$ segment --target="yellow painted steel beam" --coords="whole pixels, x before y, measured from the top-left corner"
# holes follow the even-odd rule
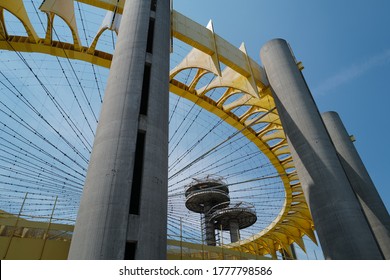
[[[18,18],[22,23],[28,35],[29,41],[32,43],[37,43],[38,41],[38,37],[30,21],[25,8],[22,0],[16,0],[12,1],[6,0],[0,0],[0,6],[1,20],[0,24],[1,28],[0,32],[1,36],[0,35],[0,40],[4,39],[7,37],[6,26],[4,20],[3,13],[3,9],[6,10]]]
[[[74,45],[69,43],[63,42],[53,41],[48,45],[44,44],[43,38],[38,44],[33,44],[29,42],[27,37],[17,36],[9,36],[8,40],[0,40],[0,49],[12,51],[25,52],[30,52],[41,53],[60,57],[79,60],[95,64],[96,65],[108,68],[110,67],[112,58],[112,54],[107,53],[98,51],[94,51],[92,54],[87,52],[88,48],[84,47],[79,50],[75,50]]]
[[[221,62],[245,77],[250,77],[253,73],[253,78],[260,87],[264,88],[268,86],[269,84],[263,68],[258,65],[254,60],[250,58],[242,51],[208,29],[176,11],[173,11],[172,16],[172,20],[173,36],[187,44],[209,55],[213,55],[218,50],[218,57]]]
[[[124,5],[124,4],[126,0],[82,0],[74,0],[76,1],[103,9],[108,10],[114,11],[116,8],[119,13],[122,13]]]
[[[47,14],[48,20],[47,30],[46,33],[45,44],[51,44],[52,40],[52,36],[54,20],[54,16],[58,16],[63,19],[70,29],[73,37],[74,46],[77,51],[81,48],[78,32],[75,13],[74,6],[74,0],[60,0],[62,1],[54,0],[45,0],[41,5],[39,9]]]

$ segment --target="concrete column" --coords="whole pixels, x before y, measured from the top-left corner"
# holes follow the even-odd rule
[[[296,260],[297,260],[297,257],[295,247],[293,242],[290,246],[291,252],[291,259]]]
[[[341,165],[334,147],[329,137],[315,103],[286,41],[278,38],[267,43],[261,50],[260,55],[271,86],[274,92],[274,97],[279,115],[285,131],[296,168],[307,202],[309,206],[324,254],[326,259],[382,259],[382,257],[358,202]]]
[[[215,230],[215,226],[214,221],[210,219],[210,215],[209,211],[212,207],[212,205],[205,205],[204,210],[204,216],[205,224],[204,228],[205,234],[205,240],[207,245],[210,246],[216,246]]]
[[[167,175],[169,79],[170,0],[157,0],[157,8],[151,0],[133,0],[125,2],[116,48],[113,59],[91,157],[69,254],[69,259],[122,259],[126,258],[145,259],[166,259],[167,217]]]
[[[341,162],[354,191],[361,205],[365,215],[371,227],[378,244],[385,258],[390,260],[390,217],[386,208],[376,189],[374,184],[369,175],[356,149],[351,140],[349,135],[340,118],[336,112],[326,112],[322,114],[322,116],[326,127],[338,153]]]
[[[231,242],[233,243],[239,241],[240,237],[240,233],[239,224],[237,220],[235,219],[233,219],[229,221],[230,230],[230,234]]]

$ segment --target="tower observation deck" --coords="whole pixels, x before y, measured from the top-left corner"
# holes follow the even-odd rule
[[[230,204],[224,203],[224,205],[216,205],[214,208],[210,209],[210,219],[214,221],[215,227],[222,230],[226,230],[230,231],[230,237],[232,243],[236,242],[240,240],[240,230],[247,228],[251,226],[256,223],[257,219],[256,213],[255,209],[253,205],[245,202],[238,202],[234,203],[230,202]]]
[[[212,246],[216,246],[215,231],[215,224],[213,219],[211,219],[210,213],[211,208],[218,208],[218,205],[222,206],[230,202],[229,191],[222,179],[213,179],[209,177],[203,180],[196,179],[194,183],[188,186],[185,192],[186,202],[185,204],[188,209],[194,212],[204,214],[204,224],[205,240],[207,245]]]

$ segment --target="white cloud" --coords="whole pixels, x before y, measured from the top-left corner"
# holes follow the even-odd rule
[[[390,62],[390,49],[389,49],[379,54],[375,55],[364,61],[358,64],[351,65],[350,67],[343,69],[334,75],[324,80],[323,82],[313,89],[313,93],[317,95],[324,95],[342,85],[347,83],[364,74],[374,68],[385,64]]]

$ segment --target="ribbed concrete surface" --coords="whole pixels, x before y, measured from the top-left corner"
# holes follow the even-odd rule
[[[68,259],[123,259],[125,254],[125,246],[128,239],[137,242],[135,259],[166,259],[167,193],[167,181],[168,97],[170,18],[170,6],[168,0],[159,0],[157,6],[153,55],[148,57],[152,65],[151,70],[148,113],[146,117],[139,115],[142,90],[149,22],[152,13],[150,0],[126,1],[118,37],[93,148],[82,198]],[[130,199],[135,157],[137,135],[140,125],[146,130],[139,215],[129,216]]]
[[[342,167],[332,143],[325,128],[317,107],[292,55],[287,42],[281,39],[275,39],[267,43],[261,50],[260,55],[270,83],[274,92],[274,96],[279,114],[288,139],[293,158],[304,193],[310,208],[323,251],[326,259],[382,259],[381,255],[357,200]]]
[[[386,208],[382,200],[377,191],[375,186],[364,165],[346,129],[339,116],[336,112],[326,112],[322,114],[322,116],[326,127],[338,153],[341,162],[354,191],[357,196],[368,221],[376,238],[378,244],[385,258],[390,260],[390,217]]]

